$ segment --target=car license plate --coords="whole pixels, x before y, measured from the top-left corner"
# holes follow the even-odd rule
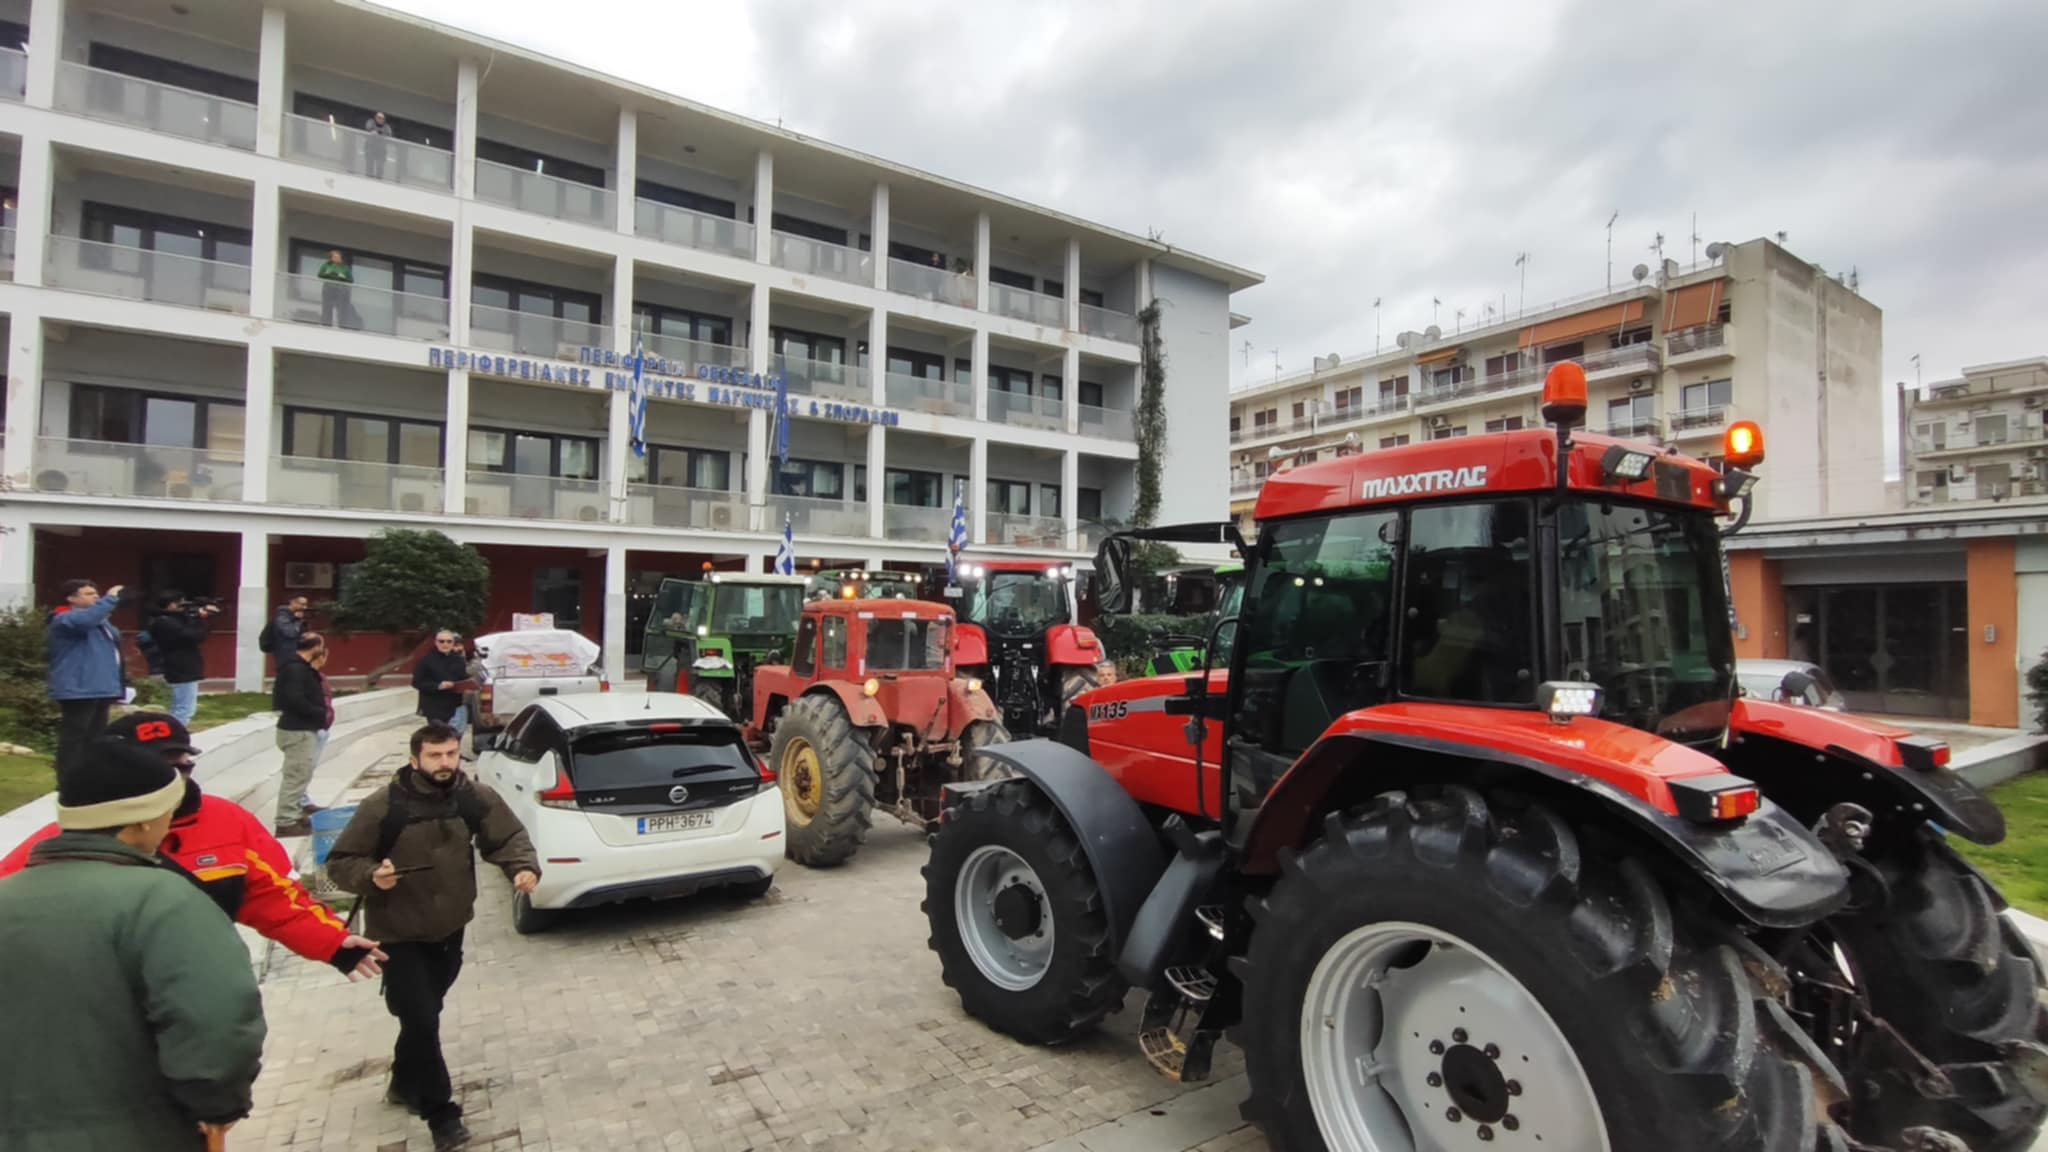
[[[637,821],[637,833],[643,835],[649,835],[708,828],[713,824],[714,814],[707,811],[701,811],[639,817]]]

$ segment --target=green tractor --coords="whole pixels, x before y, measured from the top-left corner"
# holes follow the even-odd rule
[[[642,662],[650,691],[685,691],[704,700],[731,718],[742,721],[750,715],[753,673],[759,665],[789,662],[807,577],[713,572],[701,581],[663,579],[644,635]]]
[[[1212,610],[1198,618],[1203,626],[1201,635],[1173,633],[1155,636],[1152,642],[1152,651],[1144,672],[1145,676],[1194,674],[1204,667],[1208,636],[1218,621],[1235,617],[1240,611],[1244,592],[1242,563],[1216,567],[1216,602]],[[1218,641],[1217,664],[1227,664],[1231,640],[1229,632]]]
[[[828,599],[919,599],[923,577],[915,573],[896,570],[833,569],[814,572],[809,576],[804,598],[806,602]]]

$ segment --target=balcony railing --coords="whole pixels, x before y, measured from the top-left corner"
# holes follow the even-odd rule
[[[1061,398],[1009,392],[991,389],[988,394],[988,418],[993,421],[1005,423],[1015,426],[1063,431],[1065,426],[1063,403]]]
[[[630,523],[642,526],[713,531],[745,531],[748,526],[746,495],[738,492],[632,483],[628,488],[628,515]]]
[[[649,370],[655,370],[651,362],[653,357],[672,362],[668,366],[677,374],[691,372],[699,364],[745,370],[749,364],[749,350],[745,347],[720,344],[660,334],[642,332],[637,334],[650,360]]]
[[[884,528],[886,537],[890,540],[942,544],[949,540],[952,514],[949,508],[884,504]]]
[[[1029,548],[1066,549],[1066,528],[1065,519],[991,512],[986,517],[987,543]]]
[[[972,419],[974,407],[971,381],[951,381],[892,372],[885,375],[886,405],[891,408]]]
[[[1079,308],[1080,330],[1085,334],[1126,343],[1138,343],[1139,325],[1136,317],[1130,314],[1083,304]]]
[[[704,214],[641,197],[635,204],[635,230],[638,235],[662,242],[752,259],[754,250],[754,227],[748,222]]]
[[[384,136],[324,119],[289,114],[285,119],[285,152],[288,157],[305,163],[380,180],[445,192],[453,187],[454,156],[450,151],[420,143]]]
[[[277,310],[278,319],[425,341],[447,341],[450,337],[450,303],[444,298],[321,280],[311,275],[279,274]]]
[[[1606,434],[1617,438],[1643,440],[1662,442],[1665,438],[1664,426],[1662,420],[1651,418],[1647,419],[1616,421],[1610,421],[1605,430]]]
[[[774,365],[787,376],[789,391],[793,393],[857,404],[871,404],[873,400],[872,389],[864,367],[840,363],[777,356]]]
[[[475,194],[477,199],[498,204],[521,211],[607,229],[615,227],[612,190],[479,159],[475,163]]]
[[[471,343],[477,347],[543,357],[575,360],[580,347],[610,347],[611,327],[554,317],[473,304],[471,314]]]
[[[320,508],[339,508],[439,516],[444,510],[444,474],[442,468],[396,465],[387,463],[292,456],[276,458],[271,465],[269,497],[270,503]]]
[[[604,482],[551,476],[508,474],[470,469],[466,476],[465,511],[467,515],[506,518],[555,520],[597,523],[608,521],[610,501]]]
[[[1231,485],[1231,497],[1243,497],[1255,494],[1263,484],[1263,478],[1240,477],[1233,477]]]
[[[1671,416],[1671,429],[1674,435],[1685,435],[1720,428],[1727,422],[1728,414],[1726,405],[1717,405],[1698,409],[1683,409]]]
[[[15,259],[16,229],[11,227],[0,228],[0,275],[10,280],[14,279]]]
[[[50,235],[45,270],[51,286],[85,293],[242,314],[249,311],[250,271],[248,266],[126,246],[84,240],[70,236]]]
[[[1698,326],[1671,333],[1666,338],[1666,354],[1672,357],[1724,348],[1725,343],[1725,331],[1723,325],[1717,323]]]
[[[989,286],[989,311],[1044,326],[1059,329],[1065,329],[1066,307],[1064,300],[1034,291],[991,282]]]
[[[1129,411],[1082,404],[1079,408],[1079,426],[1082,434],[1121,440],[1130,440],[1134,438],[1134,414]]]
[[[780,533],[786,513],[794,535],[857,537],[868,537],[868,507],[867,503],[791,496],[772,497],[767,510],[772,522],[763,526],[764,530]]]
[[[257,111],[254,105],[61,60],[58,66],[55,106],[60,110],[247,151],[254,151],[257,132]]]
[[[1661,351],[1654,343],[1638,343],[1619,348],[1600,350],[1586,355],[1581,363],[1589,374],[1605,372],[1621,372],[1641,370],[1655,370],[1661,366]]]
[[[800,274],[821,276],[855,284],[872,284],[872,254],[847,247],[774,230],[771,237],[771,261],[774,265]]]
[[[891,291],[910,296],[970,308],[975,304],[975,282],[972,277],[938,267],[892,258],[888,262],[888,286]]]
[[[14,48],[0,48],[0,99],[20,101],[25,97],[26,77],[26,53]]]
[[[33,481],[37,491],[104,497],[143,498],[213,501],[241,501],[244,463],[241,452],[44,437],[37,440]]]
[[[2010,421],[2001,431],[1989,432],[1983,430],[1980,416],[1978,426],[1965,433],[1957,433],[1954,439],[1945,438],[1938,442],[1930,437],[1916,435],[1913,439],[1914,451],[1918,453],[1954,453],[1958,454],[2000,449],[2039,441],[2048,436],[2048,430],[2037,424],[2014,426]]]

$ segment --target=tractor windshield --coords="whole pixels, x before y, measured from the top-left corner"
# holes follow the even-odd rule
[[[867,668],[872,671],[941,671],[946,668],[952,621],[948,618],[932,619],[903,618],[871,620],[867,631],[866,652]]]
[[[787,634],[795,631],[801,606],[801,586],[793,584],[750,586],[723,583],[716,586],[709,628],[713,635],[746,634]]]
[[[1724,729],[1732,693],[1734,659],[1718,533],[1712,518],[1697,512],[1572,501],[1559,507],[1560,611],[1568,678],[1595,682],[1604,688],[1604,717],[1676,739],[1717,735]]]
[[[1068,622],[1067,587],[1064,582],[1050,578],[1040,572],[998,572],[990,573],[972,586],[964,617],[999,636],[1025,636],[1043,634],[1048,628]]]

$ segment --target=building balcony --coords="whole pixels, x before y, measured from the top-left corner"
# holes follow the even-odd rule
[[[58,62],[55,107],[62,111],[246,151],[254,151],[257,132],[256,106],[67,61]]]
[[[1666,363],[1703,361],[1733,354],[1725,325],[1714,323],[1671,332],[1665,339]]]
[[[439,516],[444,509],[444,474],[442,469],[375,462],[287,456],[274,459],[271,464],[269,502],[274,504]]]
[[[884,524],[885,536],[892,541],[944,544],[949,540],[952,515],[949,508],[884,504]]]
[[[1263,478],[1239,477],[1232,477],[1230,493],[1233,498],[1243,498],[1255,495],[1263,484]]]
[[[33,480],[36,491],[102,497],[221,501],[242,500],[244,463],[242,453],[164,446],[44,437],[37,440]]]
[[[1663,421],[1653,418],[1647,419],[1610,422],[1604,430],[1605,434],[1616,438],[1647,441],[1662,444],[1665,440],[1665,430]]]
[[[382,136],[327,120],[288,114],[285,118],[284,155],[302,163],[424,189],[448,193],[453,187],[454,157],[451,152],[428,145]]]
[[[636,335],[648,355],[672,362],[679,372],[690,372],[700,365],[746,370],[750,363],[748,347],[719,344],[666,335],[641,332]]]
[[[1042,326],[1060,329],[1066,328],[1066,306],[1064,300],[1033,291],[991,282],[989,286],[988,310],[992,313],[1026,321]]]
[[[556,359],[576,360],[580,349],[585,347],[608,348],[611,343],[611,328],[607,326],[481,305],[472,305],[470,342],[474,347]]]
[[[771,262],[776,266],[798,274],[819,276],[854,284],[872,284],[872,254],[847,247],[779,231],[771,231]]]
[[[1084,334],[1135,345],[1139,339],[1139,323],[1137,317],[1130,314],[1083,304],[1079,306],[1080,331]]]
[[[748,523],[745,493],[647,484],[633,484],[628,487],[628,521],[634,525],[687,530],[723,531],[746,530]]]
[[[1083,404],[1078,406],[1080,432],[1085,435],[1125,441],[1135,440],[1134,412]]]
[[[26,53],[14,48],[0,48],[0,100],[20,101],[25,98],[26,76]]]
[[[1060,398],[992,390],[988,394],[988,420],[1015,426],[1063,432],[1065,426],[1064,407]]]
[[[1066,526],[1063,518],[1044,517],[994,512],[986,514],[987,544],[1025,548],[1066,550]]]
[[[892,372],[885,375],[885,391],[887,406],[891,408],[969,419],[975,414],[970,381],[952,381]]]
[[[11,227],[0,228],[0,276],[10,280],[14,279],[15,259],[16,228]]]
[[[1617,348],[1598,351],[1586,355],[1581,362],[1590,380],[1661,370],[1662,351],[1653,343],[1640,343]]]
[[[786,377],[790,393],[856,404],[873,404],[872,388],[862,367],[841,363],[783,357],[776,357],[776,364]]]
[[[85,293],[247,315],[249,308],[251,269],[247,266],[127,246],[83,240],[72,236],[50,235],[45,273],[49,286]]]
[[[1913,454],[1939,460],[1988,453],[1994,453],[2043,443],[2048,431],[2038,424],[2028,424],[2015,427],[2009,426],[2002,433],[1982,434],[1968,442],[1944,440],[1938,442],[1928,437],[1917,436],[1913,437]]]
[[[754,254],[754,227],[747,222],[700,213],[641,197],[635,203],[635,231],[641,237],[700,250],[715,252],[751,260]]]
[[[470,469],[466,476],[465,513],[473,516],[600,523],[609,520],[610,499],[603,482],[550,476],[511,474]]]
[[[776,496],[771,499],[768,510],[774,521],[763,528],[780,534],[785,515],[795,536],[868,537],[868,507],[867,503],[792,496]]]
[[[1329,428],[1367,419],[1384,418],[1408,413],[1412,410],[1411,395],[1405,393],[1378,397],[1358,405],[1332,405],[1326,414],[1320,418],[1319,427]]]
[[[285,273],[278,276],[277,318],[301,324],[318,325],[428,342],[447,342],[450,337],[450,304],[445,298],[393,291],[357,284],[336,284],[310,276]]]
[[[975,306],[975,283],[972,277],[937,267],[891,258],[888,263],[888,288],[895,293],[971,309]]]
[[[515,210],[605,229],[615,228],[613,194],[611,190],[479,159],[475,163],[475,195],[478,200],[501,205]]]
[[[1701,409],[1681,410],[1670,418],[1670,429],[1674,438],[1680,440],[1709,436],[1717,436],[1728,421],[1729,413],[1726,406],[1719,405]]]

